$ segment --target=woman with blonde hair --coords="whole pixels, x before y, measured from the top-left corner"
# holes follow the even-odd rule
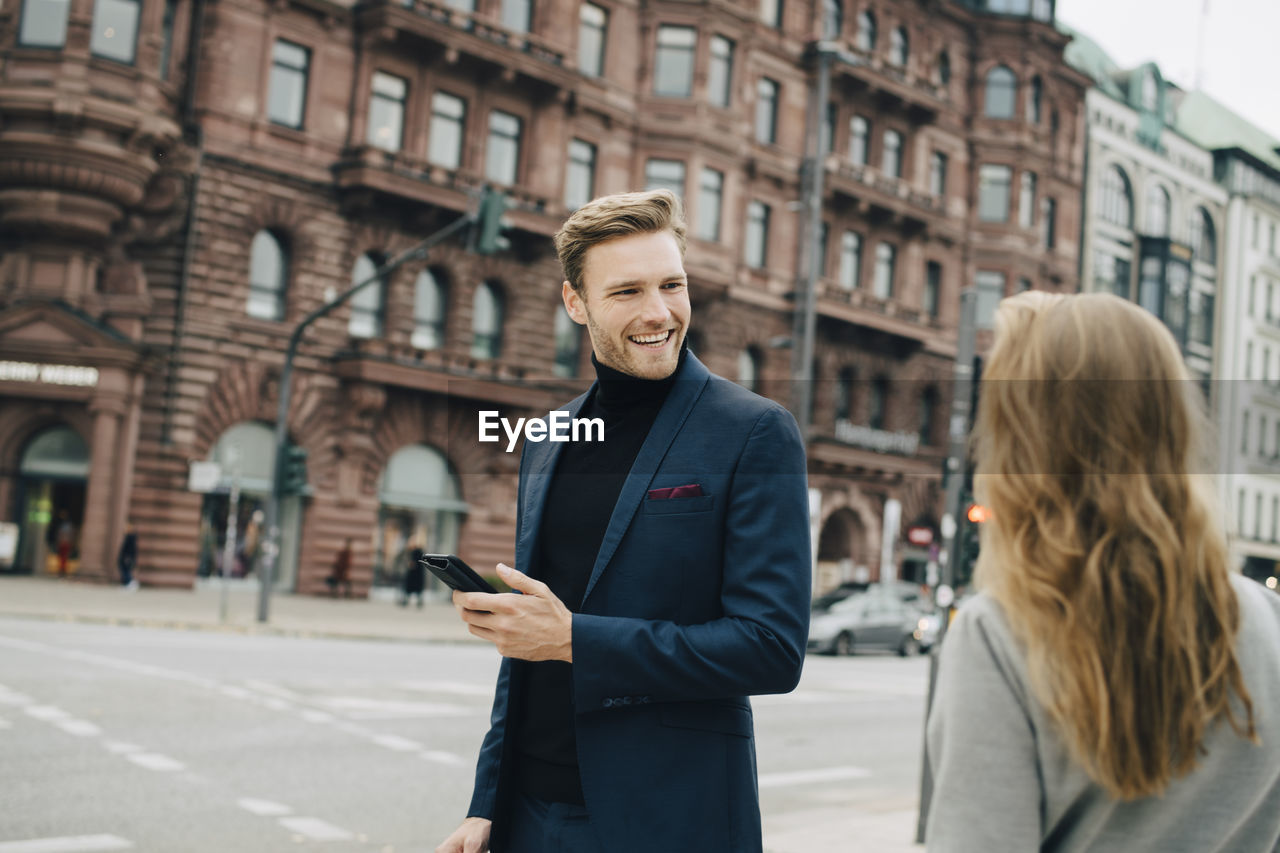
[[[1280,597],[1228,569],[1225,539],[1207,474],[1203,406],[1171,334],[1151,314],[1117,297],[1100,294],[1066,296],[1029,292],[1002,301],[984,374],[975,433],[975,487],[991,518],[984,528],[975,582],[983,592],[962,607],[946,636],[926,744],[935,784],[926,832],[929,853],[1012,851],[1159,851],[1271,853],[1280,846]]]

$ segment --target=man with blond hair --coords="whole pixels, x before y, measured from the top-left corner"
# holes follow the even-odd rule
[[[806,644],[811,566],[804,448],[795,422],[783,408],[709,372],[685,345],[691,312],[684,266],[685,226],[679,200],[667,190],[602,197],[575,211],[554,239],[565,274],[561,295],[570,318],[588,329],[598,381],[563,409],[572,416],[603,419],[604,442],[525,443],[520,470],[515,569],[499,564],[499,577],[521,594],[454,593],[455,604],[473,634],[494,643],[503,656],[489,731],[481,750],[468,817],[436,850],[440,853],[678,853],[760,853],[762,844],[750,695],[789,692],[798,683]]]

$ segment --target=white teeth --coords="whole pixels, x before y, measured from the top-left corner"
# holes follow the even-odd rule
[[[643,344],[649,344],[663,342],[670,336],[670,331],[654,335],[638,336],[631,336],[629,340]]]

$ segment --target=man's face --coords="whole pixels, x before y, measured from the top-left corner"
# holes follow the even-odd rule
[[[577,323],[587,326],[597,361],[621,372],[644,379],[662,379],[671,375],[678,365],[679,355],[691,312],[681,254],[673,233],[664,231],[621,237],[590,247],[584,257],[582,293],[575,291],[566,280],[561,291],[569,316]]]

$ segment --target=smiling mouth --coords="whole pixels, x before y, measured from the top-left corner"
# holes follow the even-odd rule
[[[660,349],[665,346],[673,335],[672,330],[666,330],[662,332],[640,335],[629,336],[628,340],[634,344],[649,349]]]

